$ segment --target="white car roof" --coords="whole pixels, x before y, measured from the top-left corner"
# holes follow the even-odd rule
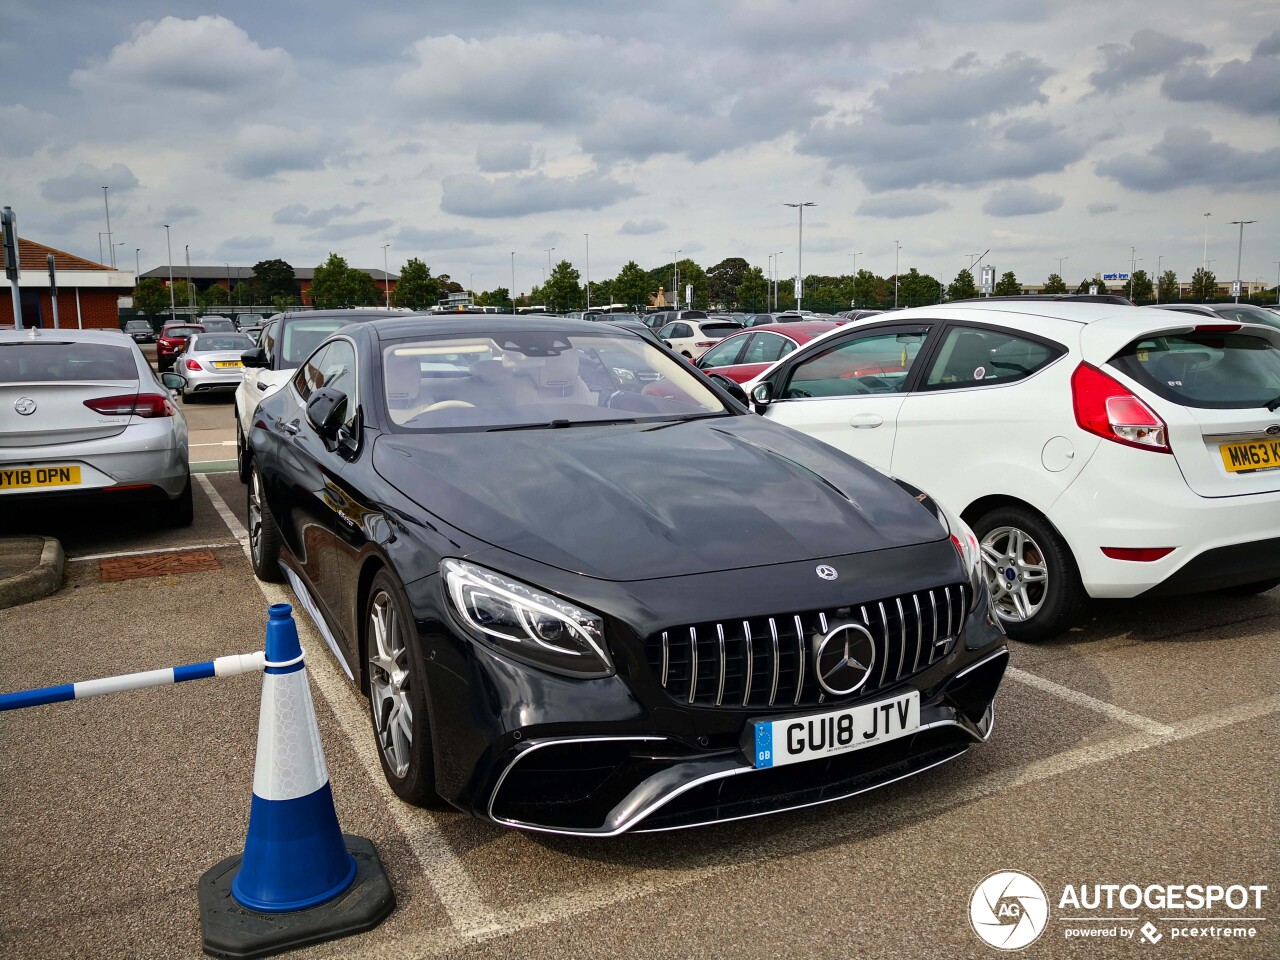
[[[134,341],[119,329],[88,329],[62,328],[58,329],[42,328],[32,328],[20,330],[0,330],[0,342],[43,340],[69,342],[103,343],[118,345],[133,345]]]

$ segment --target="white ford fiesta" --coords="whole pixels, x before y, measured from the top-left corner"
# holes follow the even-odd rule
[[[886,319],[833,331],[790,354],[748,385],[754,408],[768,418],[807,433],[926,490],[962,515],[980,539],[995,609],[1010,637],[1045,638],[1068,627],[1084,599],[1221,590],[1239,595],[1266,591],[1280,584],[1280,329],[1121,305],[1035,301],[941,305],[898,312]]]

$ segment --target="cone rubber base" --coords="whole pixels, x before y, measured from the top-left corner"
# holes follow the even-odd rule
[[[357,863],[357,873],[350,887],[332,900],[318,906],[290,913],[260,913],[244,908],[232,897],[231,882],[239,867],[243,855],[228,857],[211,868],[201,877],[198,890],[203,951],[210,956],[230,958],[258,958],[332,940],[373,929],[395,908],[395,896],[374,845],[366,838],[343,834],[347,850]]]

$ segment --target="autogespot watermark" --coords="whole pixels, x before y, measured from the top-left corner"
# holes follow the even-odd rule
[[[969,903],[970,924],[979,938],[994,948],[1007,951],[1022,950],[1048,931],[1067,940],[1133,940],[1148,946],[1177,941],[1256,940],[1260,935],[1259,925],[1265,923],[1264,906],[1268,885],[1239,883],[1094,883],[1066,884],[1054,898],[1035,879],[1020,871],[1006,870],[990,874],[975,887]]]

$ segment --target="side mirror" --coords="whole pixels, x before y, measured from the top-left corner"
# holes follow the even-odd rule
[[[672,346],[670,340],[665,339],[661,340],[666,347],[671,348]]]
[[[252,350],[242,353],[241,358],[242,365],[247,368],[265,368],[269,366],[269,359],[264,348],[260,346]]]
[[[774,397],[772,396],[773,388],[772,383],[768,381],[762,381],[755,386],[751,392],[751,401],[757,406],[761,408],[767,407]]]
[[[312,394],[306,405],[306,416],[319,435],[329,443],[337,443],[339,430],[346,418],[347,396],[334,388],[324,387]]]
[[[185,387],[186,383],[186,379],[177,373],[165,372],[160,375],[161,383],[169,390],[173,392],[181,392]]]
[[[740,384],[733,380],[722,375],[716,374],[709,374],[711,379],[734,399],[745,406],[749,406],[749,400],[747,394]]]

